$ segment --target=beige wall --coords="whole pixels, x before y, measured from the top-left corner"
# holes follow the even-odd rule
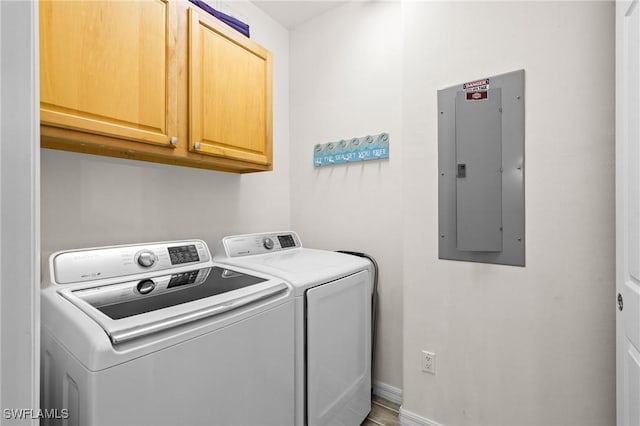
[[[378,342],[375,380],[395,388],[402,388],[402,212],[401,187],[403,149],[401,131],[402,43],[400,3],[372,2],[354,2],[325,13],[291,32],[291,189],[292,227],[300,233],[304,245],[318,248],[363,251],[375,257],[380,265],[379,293],[380,299]],[[313,165],[313,148],[315,144],[375,134],[387,131],[390,135],[390,159],[315,169]]]
[[[403,147],[404,263],[404,414],[414,414],[444,425],[510,424],[563,425],[615,425],[614,223],[614,2],[407,2],[403,3],[404,35]],[[525,183],[526,187],[526,268],[520,268],[438,260],[437,227],[437,89],[517,69],[525,69],[526,95]],[[436,376],[421,372],[420,350],[436,352]]]
[[[57,250],[92,246],[197,237],[206,240],[212,249],[221,237],[231,234],[286,229],[290,227],[289,160],[289,48],[288,31],[268,17],[252,3],[241,1],[231,3],[215,2],[214,6],[240,17],[251,26],[252,39],[274,52],[274,171],[242,175],[48,150],[42,150],[42,249],[45,254]]]

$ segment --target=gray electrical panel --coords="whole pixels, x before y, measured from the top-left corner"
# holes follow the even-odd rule
[[[520,70],[438,90],[439,220],[439,258],[445,259],[525,266],[524,177],[524,71]]]

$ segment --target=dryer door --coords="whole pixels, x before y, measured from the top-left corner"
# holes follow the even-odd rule
[[[306,293],[306,339],[307,379],[306,383],[307,405],[307,422],[308,426],[323,425],[360,425],[371,409],[371,304],[372,286],[371,277],[368,271],[362,271],[347,277],[309,289]]]

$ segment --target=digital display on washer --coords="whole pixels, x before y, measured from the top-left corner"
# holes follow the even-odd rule
[[[278,236],[278,238],[281,248],[284,248],[295,247],[296,245],[292,235],[288,234],[290,235],[282,235]]]
[[[167,288],[170,288],[183,285],[191,284],[195,283],[198,276],[199,270],[187,272],[172,275],[170,281],[167,286]]]
[[[200,261],[195,245],[186,245],[188,246],[169,247],[168,250],[170,257],[172,265],[194,262]]]
[[[191,286],[180,287],[180,285],[186,284],[193,272],[197,275],[197,271],[189,272],[183,277],[178,274],[173,275],[172,279],[176,279],[175,283],[182,283],[173,285],[177,287],[171,291],[158,293],[155,297],[152,291],[147,295],[117,303],[112,303],[94,307],[109,317],[116,320],[202,299],[267,281],[262,278],[217,267],[213,267],[204,283]]]

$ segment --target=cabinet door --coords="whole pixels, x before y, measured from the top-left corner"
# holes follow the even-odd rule
[[[176,136],[177,64],[175,56],[175,14],[172,2],[160,0],[126,1],[49,1],[40,1],[40,42],[41,124],[159,145],[169,145],[171,136]]]
[[[272,159],[272,83],[271,56],[269,52],[221,22],[199,10],[189,8],[189,149],[200,153],[262,165],[270,170]]]

